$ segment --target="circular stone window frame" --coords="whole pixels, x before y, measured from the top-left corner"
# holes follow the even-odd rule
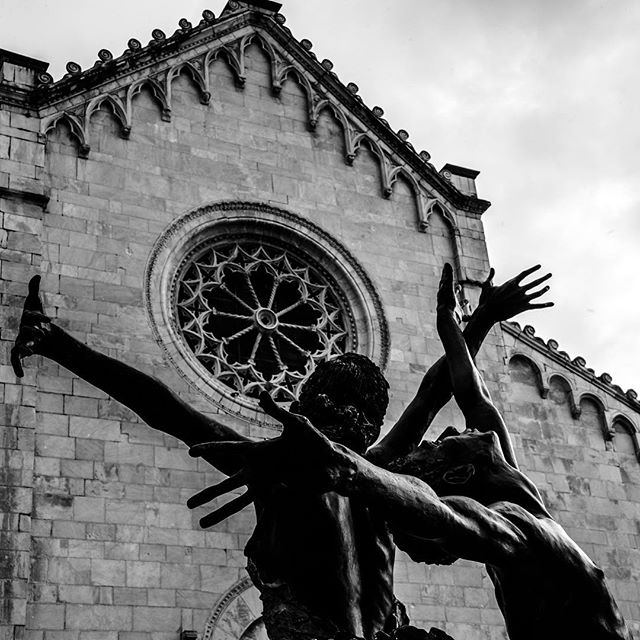
[[[354,351],[367,356],[385,370],[388,362],[390,341],[388,325],[381,300],[370,278],[362,266],[343,244],[317,225],[291,212],[262,203],[233,201],[210,204],[187,213],[169,225],[155,243],[146,266],[144,286],[144,302],[154,336],[168,359],[186,382],[224,412],[254,423],[274,426],[274,421],[263,413],[255,399],[240,395],[225,384],[217,381],[197,359],[186,343],[178,328],[174,302],[175,279],[188,255],[210,238],[236,237],[244,232],[252,241],[263,237],[291,250],[300,257],[306,257],[337,284],[336,292],[348,310]]]

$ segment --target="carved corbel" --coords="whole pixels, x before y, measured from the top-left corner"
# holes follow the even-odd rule
[[[602,412],[603,428],[603,434],[606,442],[613,442],[616,434],[615,427],[612,423],[610,417],[610,413],[607,409]]]
[[[393,183],[390,174],[387,160],[383,154],[379,155],[381,175],[382,185],[382,194],[385,199],[389,199],[393,192]]]

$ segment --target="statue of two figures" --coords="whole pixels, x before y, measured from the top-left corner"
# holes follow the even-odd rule
[[[393,589],[394,552],[396,545],[417,562],[450,564],[461,558],[484,564],[492,581],[510,640],[629,640],[631,636],[606,585],[603,574],[550,516],[535,485],[519,470],[509,433],[473,361],[492,325],[527,310],[552,306],[540,301],[550,274],[535,278],[536,266],[497,287],[492,284],[493,270],[483,286],[479,304],[462,332],[457,321],[453,271],[444,265],[437,301],[437,329],[446,354],[425,374],[415,396],[391,430],[378,442],[388,402],[388,384],[377,366],[362,355],[348,354],[319,365],[303,386],[298,399],[287,411],[263,392],[260,403],[263,410],[284,425],[280,438],[256,442],[190,407],[159,380],[100,353],[79,342],[44,315],[37,276],[32,279],[12,357],[15,373],[22,376],[22,358],[36,353],[52,359],[135,411],[149,426],[183,440],[193,456],[201,457],[229,477],[193,496],[187,504],[193,508],[245,487],[243,492],[201,519],[201,526],[210,528],[253,502],[257,523],[245,550],[251,578],[262,594],[264,622],[271,640],[343,638],[437,640],[450,637],[435,628],[425,632],[410,625],[403,605],[395,599]],[[447,428],[436,441],[422,440],[436,415],[453,395],[466,420],[465,432]]]

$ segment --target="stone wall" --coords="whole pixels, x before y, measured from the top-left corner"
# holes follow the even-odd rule
[[[204,412],[215,409],[187,388],[177,373],[163,362],[162,351],[153,339],[142,301],[142,285],[151,247],[164,228],[179,216],[206,203],[227,200],[252,200],[284,207],[316,223],[346,245],[369,272],[383,299],[393,338],[388,375],[393,391],[390,419],[396,418],[439,348],[434,339],[433,304],[441,264],[454,258],[452,233],[444,219],[433,213],[429,233],[418,233],[414,196],[402,179],[389,200],[381,196],[378,159],[364,146],[351,167],[345,164],[341,124],[324,111],[313,134],[308,130],[306,98],[296,82],[288,81],[277,99],[272,96],[268,63],[259,47],[250,47],[246,88],[238,89],[224,61],[212,65],[212,104],[202,105],[189,78],[181,75],[172,86],[172,120],[165,123],[153,96],[144,89],[134,102],[134,126],[129,141],[121,138],[118,123],[104,110],[91,119],[89,158],[80,158],[74,139],[63,123],[49,135],[42,184],[51,198],[33,235],[42,253],[26,262],[3,261],[3,284],[10,328],[16,329],[19,299],[30,276],[41,271],[46,311],[86,344],[159,376]],[[32,546],[19,577],[30,582],[26,617],[14,621],[26,624],[28,638],[176,638],[180,629],[202,629],[215,600],[244,574],[243,546],[251,529],[252,516],[249,509],[212,531],[202,531],[184,505],[187,497],[218,476],[188,457],[185,446],[144,426],[134,415],[52,362],[31,362],[27,368],[32,387],[19,386],[6,365],[3,380],[14,394],[30,392],[35,433],[33,502],[16,507],[33,526],[23,539]],[[460,216],[461,222],[481,234],[480,220]],[[11,434],[27,432],[26,418],[11,426]],[[249,424],[237,425],[249,433],[265,434]],[[484,253],[474,258],[485,267]],[[16,200],[23,216],[27,205]],[[4,343],[5,363],[10,342]]]
[[[8,354],[17,324],[20,306],[23,299],[25,274],[41,269],[42,251],[43,207],[46,203],[43,184],[44,146],[39,130],[39,120],[0,109],[0,332],[0,401],[2,405],[0,417],[0,633],[12,638],[14,627],[21,630],[25,625],[30,594],[31,559],[33,554],[32,523],[32,501],[34,482],[34,437],[37,430],[35,405],[38,393],[35,370],[29,371],[21,383],[16,379],[9,364]]]
[[[2,199],[2,277],[4,422],[2,478],[9,498],[2,522],[3,588],[6,596],[4,637],[38,640],[174,640],[184,628],[202,631],[215,601],[244,575],[243,548],[254,521],[249,509],[212,530],[202,531],[184,503],[192,493],[219,478],[209,467],[188,457],[185,446],[148,428],[127,410],[53,363],[34,359],[22,384],[13,377],[7,358],[29,276],[41,272],[46,311],[78,338],[101,351],[158,376],[202,411],[216,411],[167,364],[152,335],[143,303],[142,286],[149,253],[160,233],[176,218],[209,202],[249,199],[288,209],[314,222],[347,246],[368,272],[382,298],[391,332],[390,362],[386,372],[393,394],[387,422],[392,423],[412,396],[427,366],[442,353],[435,332],[434,300],[440,271],[444,261],[457,261],[461,274],[478,279],[489,269],[481,221],[477,216],[457,211],[459,252],[450,224],[435,212],[425,234],[418,231],[415,196],[401,178],[389,199],[382,198],[378,159],[363,145],[351,168],[345,162],[341,124],[324,110],[314,132],[309,132],[306,96],[294,80],[287,81],[278,97],[273,96],[269,63],[257,45],[248,50],[246,87],[239,89],[224,60],[213,63],[211,104],[203,105],[190,79],[182,74],[172,83],[172,121],[165,121],[153,95],[145,89],[135,98],[132,133],[127,141],[108,110],[96,112],[89,128],[90,157],[79,157],[77,143],[63,123],[49,135],[44,157],[36,120],[2,110],[2,137],[11,137],[11,149],[23,149],[22,136],[36,149],[24,164],[30,181]],[[540,483],[553,511],[607,572],[628,618],[638,623],[638,517],[640,468],[617,436],[609,450],[597,436],[596,413],[585,408],[579,421],[569,416],[560,391],[554,387],[542,401],[524,367],[504,365],[513,345],[497,329],[489,338],[480,359],[492,390],[508,414],[526,470]],[[464,640],[504,638],[503,626],[483,568],[462,562],[450,567],[417,566],[401,556],[397,566],[397,590],[417,624],[441,626]],[[434,429],[461,422],[458,411],[449,404]],[[274,433],[240,421],[235,426],[255,436]],[[6,172],[21,175],[22,168],[10,163]],[[51,197],[44,211],[38,193]]]

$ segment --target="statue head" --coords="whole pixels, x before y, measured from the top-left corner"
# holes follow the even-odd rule
[[[486,506],[503,501],[512,502],[521,506],[536,515],[548,515],[535,486],[526,476],[506,461],[496,431],[481,432],[472,428],[461,433],[449,426],[435,442],[424,441],[413,453],[393,463],[391,470],[415,476],[426,482],[440,496],[462,496],[474,499]]]
[[[314,426],[332,440],[344,445],[361,454],[375,442],[379,435],[389,401],[388,390],[389,386],[379,367],[367,357],[356,353],[348,353],[319,364],[311,375],[302,385],[298,401],[292,404],[291,411],[302,414],[310,420]]]
[[[506,461],[497,434],[492,431],[484,432],[469,430],[462,433],[449,426],[435,442],[425,441],[412,453],[393,462],[389,467],[392,471],[418,477],[429,485],[440,497],[459,496],[471,498],[486,506],[500,502],[511,502],[524,508],[534,515],[549,517],[535,486],[530,480]],[[407,553],[414,561],[432,564],[451,564],[458,559],[437,541],[415,538],[402,531],[394,531],[394,538],[398,547]]]

